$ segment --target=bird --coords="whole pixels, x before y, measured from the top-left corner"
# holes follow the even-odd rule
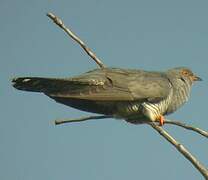
[[[67,78],[53,78],[31,77],[20,77],[11,79],[13,87],[19,90],[43,93],[57,102],[83,111],[111,116],[117,119],[122,119],[133,124],[140,124],[148,122],[157,122],[160,126],[164,125],[165,120],[164,116],[171,114],[181,107],[189,99],[191,88],[194,82],[203,80],[199,76],[195,75],[188,67],[175,67],[162,72],[156,71],[148,71],[135,69],[107,68],[96,69],[83,73],[83,74]]]

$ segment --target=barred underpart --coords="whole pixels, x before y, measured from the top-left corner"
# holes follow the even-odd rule
[[[190,95],[191,87],[191,83],[189,81],[185,81],[185,84],[184,82],[180,83],[178,81],[178,86],[176,86],[174,87],[173,96],[170,104],[167,110],[166,114],[169,114],[174,112],[181,106],[186,102],[188,101]]]
[[[143,108],[143,112],[149,119],[153,121],[157,120],[160,116],[165,114],[171,101],[173,94],[173,90],[171,90],[171,91],[167,98],[163,100],[158,103],[154,103],[146,102],[142,103]]]

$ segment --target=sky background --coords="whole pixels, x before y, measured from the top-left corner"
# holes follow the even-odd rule
[[[64,77],[77,75],[97,67],[77,44],[67,37],[65,33],[46,17],[46,13],[50,11],[61,17],[65,24],[78,34],[106,65],[114,67],[132,68],[161,71],[178,66],[187,66],[205,80],[194,85],[190,100],[186,105],[169,117],[171,119],[177,119],[192,125],[208,129],[207,106],[208,98],[207,94],[208,84],[208,1],[202,0],[197,1],[193,0],[131,0],[127,1],[97,0],[82,1],[78,0],[38,0],[34,1],[22,0],[15,1],[9,0],[0,0],[0,81],[1,85],[0,98],[0,112],[1,116],[0,123],[0,180],[10,179],[15,180],[65,180],[69,179],[80,180],[95,180],[158,179],[186,179],[195,180],[203,179],[201,175],[174,147],[167,142],[155,131],[147,125],[132,125],[122,121],[110,119],[91,121],[57,126],[53,124],[56,118],[68,118],[84,116],[88,114],[57,103],[42,94],[18,91],[13,88],[10,81],[12,77],[25,76]],[[177,127],[166,125],[165,129],[188,148],[204,165],[208,166],[208,140],[196,134]]]

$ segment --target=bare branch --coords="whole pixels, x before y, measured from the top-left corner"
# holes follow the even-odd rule
[[[175,125],[186,129],[189,130],[195,131],[197,133],[207,138],[208,138],[208,132],[199,128],[191,126],[192,125],[188,125],[182,122],[177,121],[169,120],[166,119],[164,123],[167,124]]]
[[[195,168],[199,170],[199,172],[203,175],[205,179],[208,179],[208,169],[199,162],[185,147],[174,139],[172,136],[161,127],[157,125],[154,123],[147,123],[150,125],[163,137],[169,142],[181,153],[195,166]]]
[[[183,145],[178,142],[166,131],[161,127],[156,124],[157,123],[151,122],[147,122],[147,124],[151,125],[155,130],[169,142],[181,153],[194,165],[205,178],[206,179],[208,179],[208,169],[199,162]],[[91,116],[83,117],[75,119],[70,119],[56,120],[55,123],[57,125],[68,123],[76,122],[80,122],[85,121],[98,119],[113,118],[113,116],[103,115],[99,116]],[[179,126],[189,130],[192,130],[206,137],[206,132],[198,128],[193,127],[180,122],[167,120],[166,119],[165,123]]]
[[[58,125],[66,123],[79,122],[90,120],[99,119],[111,118],[113,116],[102,115],[104,116],[91,116],[83,117],[75,119],[69,119],[57,120],[55,121],[55,125]]]
[[[96,54],[92,52],[90,48],[86,46],[84,42],[77,36],[68,28],[65,26],[62,20],[53,14],[51,13],[47,13],[47,15],[51,20],[52,18],[53,22],[66,32],[69,36],[79,44],[84,50],[96,63],[100,68],[105,68],[105,66],[102,62],[96,55]]]
[[[166,124],[175,125],[186,129],[189,130],[196,131],[194,132],[198,133],[203,136],[207,138],[208,138],[208,132],[199,128],[191,126],[181,122],[172,120],[168,120],[166,119],[164,123]],[[67,119],[57,120],[56,119],[55,124],[58,125],[66,123],[79,122],[90,120],[98,119],[113,118],[113,116],[101,115],[103,116],[91,116],[83,117],[75,119]]]

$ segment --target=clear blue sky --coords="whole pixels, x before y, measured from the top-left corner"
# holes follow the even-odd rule
[[[1,84],[0,103],[1,124],[0,129],[0,179],[25,180],[64,180],[68,179],[81,180],[89,180],[166,179],[170,180],[181,179],[199,180],[203,178],[188,161],[152,129],[146,125],[137,126],[113,119],[89,121],[77,124],[71,124],[56,127],[53,123],[56,118],[62,118],[79,117],[88,114],[57,103],[41,94],[18,91],[12,88],[10,79],[15,76],[66,77],[76,75],[97,67],[74,41],[70,39],[44,15],[49,11],[53,12],[64,20],[65,24],[72,28],[96,53],[107,66],[144,69],[149,70],[165,70],[172,67],[181,66],[187,66],[203,78],[203,82],[198,83],[193,87],[191,97],[188,103],[168,118],[181,120],[190,124],[208,129],[207,106],[208,98],[207,94],[208,84],[208,1],[180,0],[171,1],[167,0],[131,0],[127,1],[95,0],[82,1],[78,0],[39,0],[33,1],[21,0],[17,1],[7,0],[0,0],[0,80]],[[172,126],[164,126],[168,131],[188,148],[204,164],[208,167],[208,140],[194,133]]]

